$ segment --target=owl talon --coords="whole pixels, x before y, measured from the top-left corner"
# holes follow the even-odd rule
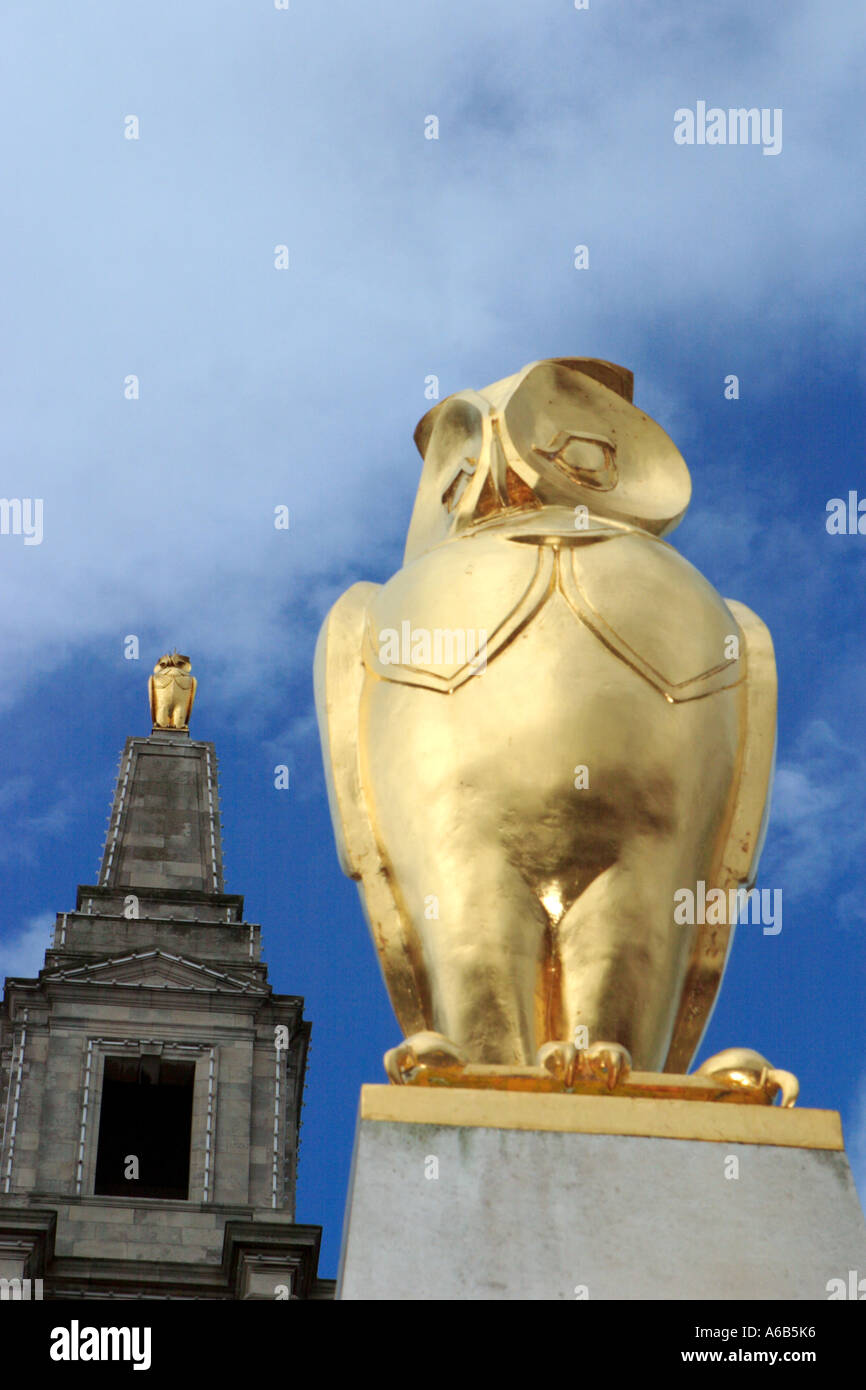
[[[459,1074],[467,1065],[468,1059],[462,1049],[442,1035],[431,1031],[424,1031],[412,1035],[386,1053],[383,1060],[387,1075],[393,1084],[411,1084],[420,1070],[428,1068]]]
[[[582,1079],[605,1082],[609,1091],[613,1091],[619,1082],[626,1079],[631,1069],[631,1057],[627,1049],[616,1043],[610,1042],[597,1042],[578,1053],[577,1076]]]
[[[544,1068],[558,1081],[568,1088],[572,1086],[578,1053],[574,1044],[566,1041],[551,1041],[544,1044],[537,1052],[536,1061],[537,1065]]]
[[[581,1050],[568,1041],[549,1041],[538,1050],[536,1063],[545,1069],[569,1090],[576,1080],[603,1082],[611,1092],[620,1081],[627,1077],[631,1068],[631,1057],[627,1050],[617,1043],[599,1042]]]
[[[696,1075],[705,1075],[734,1089],[759,1090],[763,1095],[767,1104],[772,1104],[781,1091],[781,1108],[793,1108],[799,1093],[799,1082],[793,1074],[772,1068],[766,1059],[753,1050],[741,1048],[730,1048],[703,1062]]]
[[[799,1081],[791,1072],[771,1068],[768,1073],[766,1085],[772,1100],[781,1091],[781,1108],[793,1108],[799,1095]]]

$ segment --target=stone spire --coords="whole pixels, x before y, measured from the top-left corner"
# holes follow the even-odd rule
[[[0,1124],[0,1277],[44,1279],[46,1296],[209,1299],[331,1298],[334,1286],[316,1275],[321,1228],[293,1222],[301,1108],[310,1029],[300,997],[273,993],[261,954],[260,927],[245,920],[243,896],[224,893],[215,750],[211,743],[191,740],[187,729],[195,685],[186,656],[162,657],[150,682],[152,733],[128,739],[121,759],[99,882],[78,887],[75,911],[58,913],[55,936],[38,979],[9,979],[0,1012]]]
[[[128,738],[123,752],[99,878],[100,888],[187,890],[216,894],[223,893],[222,859],[216,757],[212,743],[192,741],[185,730],[156,729],[149,738]]]

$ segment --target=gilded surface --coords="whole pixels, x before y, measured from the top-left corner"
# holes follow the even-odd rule
[[[787,1109],[763,1105],[722,1105],[693,1098],[665,1097],[635,1099],[617,1096],[567,1095],[468,1088],[450,1090],[370,1084],[361,1087],[360,1120],[389,1124],[474,1127],[571,1133],[642,1136],[733,1144],[739,1143],[845,1152],[839,1112],[811,1109]]]
[[[631,1073],[686,1072],[712,1010],[730,946],[731,925],[677,924],[674,893],[700,884],[725,891],[754,883],[772,774],[776,711],[775,665],[769,631],[747,607],[722,596],[662,538],[683,516],[691,494],[687,465],[665,432],[631,403],[631,373],[590,359],[558,359],[530,365],[506,380],[444,399],[421,422],[415,436],[424,461],[402,569],[386,585],[356,584],[339,600],[324,623],[316,655],[317,704],[333,820],[342,866],[358,883],[389,994],[406,1039],[386,1059],[391,1080],[424,1085],[499,1085],[484,1068],[505,1068],[517,1090],[520,1074],[543,1087],[616,1091]],[[791,1091],[755,1053],[721,1065],[714,1093],[764,1102]]]
[[[158,661],[148,682],[148,687],[151,715],[154,728],[187,729],[198,682],[190,673],[191,667],[190,659],[175,650],[162,656]]]

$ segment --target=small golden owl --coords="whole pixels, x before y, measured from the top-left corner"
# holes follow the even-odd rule
[[[725,599],[663,538],[684,515],[692,490],[686,464],[666,432],[632,403],[632,373],[594,358],[539,361],[481,391],[463,391],[438,403],[420,422],[415,436],[424,464],[401,570],[386,584],[357,583],[339,599],[323,625],[316,656],[317,704],[335,834],[343,868],[358,882],[390,997],[407,1040],[401,1055],[525,1066],[580,1037],[611,1062],[628,1052],[640,1070],[686,1072],[711,1013],[729,950],[730,923],[678,923],[675,896],[684,888],[728,891],[754,882],[763,836],[775,748],[776,680],[772,641],[762,621],[741,603]]]
[[[148,685],[152,721],[155,728],[187,729],[198,682],[190,673],[191,665],[189,657],[178,654],[176,650],[161,657],[156,664]]]

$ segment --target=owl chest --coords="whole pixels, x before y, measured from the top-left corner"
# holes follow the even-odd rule
[[[735,685],[741,677],[737,626],[732,614],[710,585],[675,552],[636,535],[581,546],[529,545],[488,538],[444,546],[406,568],[380,590],[369,610],[362,655],[368,672],[379,679],[451,694],[498,667],[507,653],[532,654],[531,669],[560,685],[592,675],[607,684],[618,683],[610,658],[675,704]]]

